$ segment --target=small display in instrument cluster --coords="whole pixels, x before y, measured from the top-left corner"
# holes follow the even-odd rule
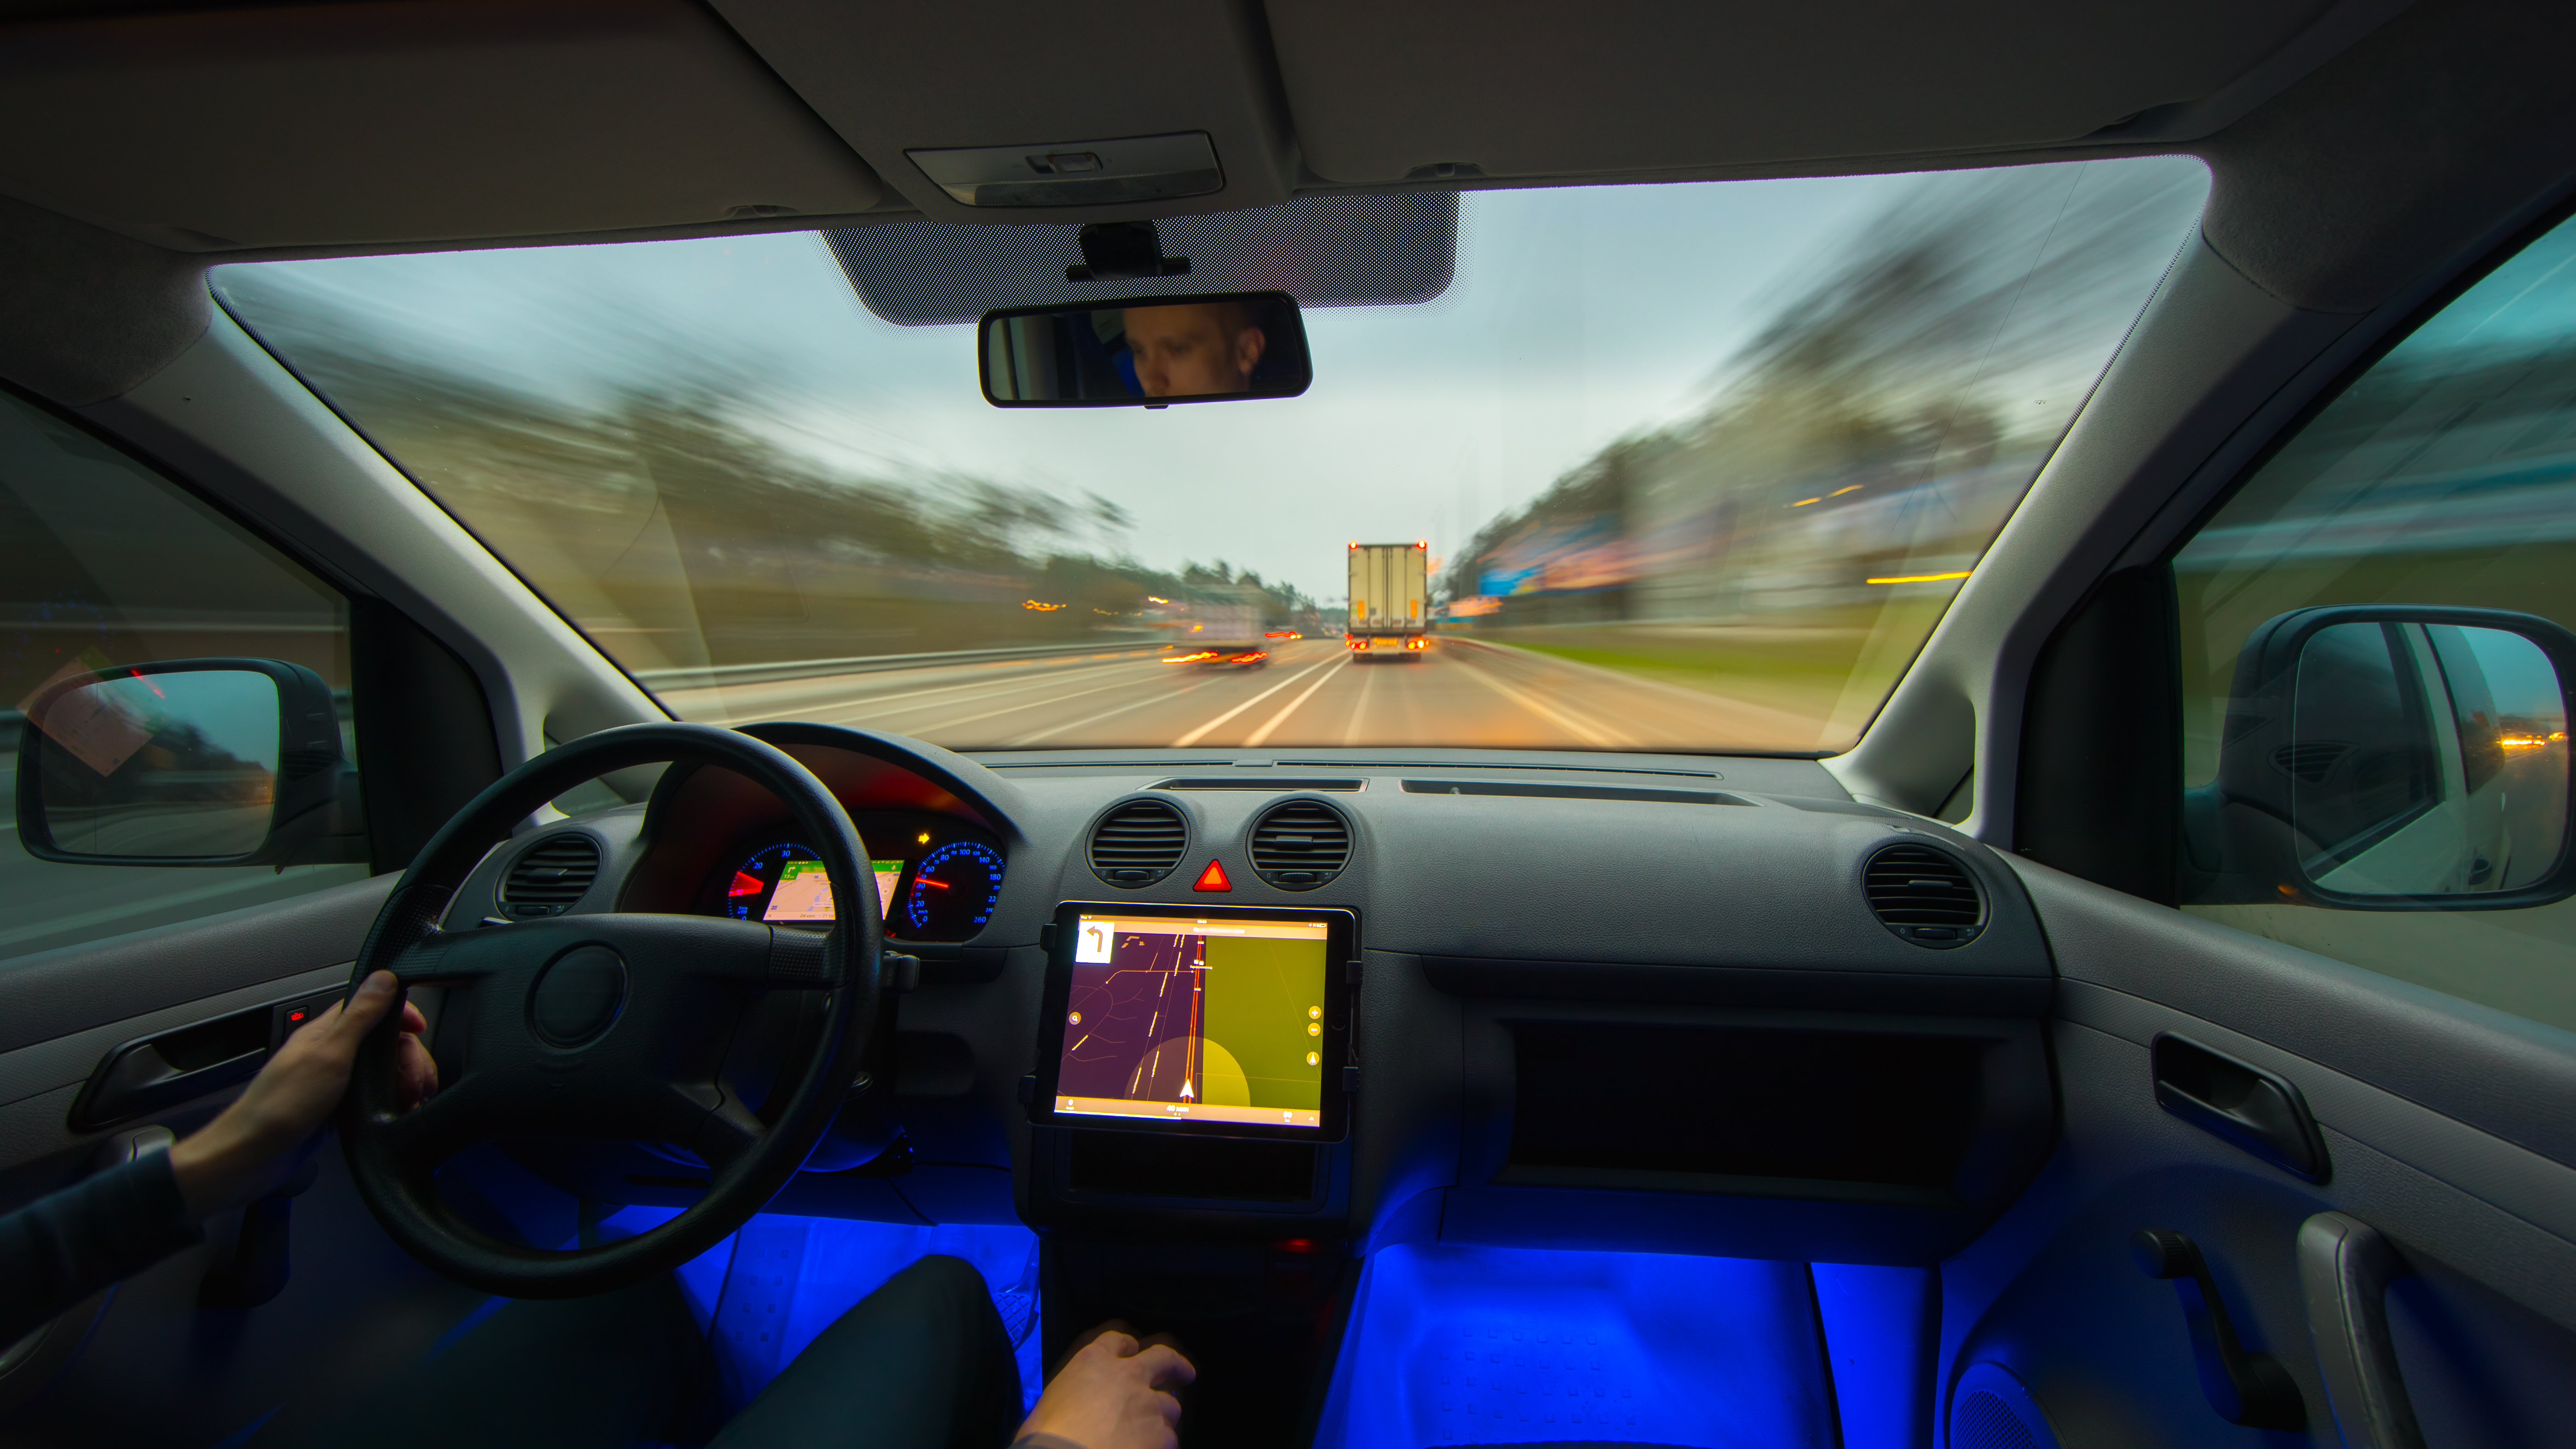
[[[737,919],[777,922],[834,920],[828,873],[816,853],[800,844],[784,843],[757,851],[738,867],[726,890],[724,913]],[[906,863],[900,859],[870,861],[880,900],[881,915],[892,915],[894,895]]]
[[[791,861],[785,863],[762,918],[766,921],[829,921],[835,918],[828,871],[819,861]],[[881,885],[881,897],[890,893],[890,887]],[[881,882],[887,878],[881,869],[877,874]]]

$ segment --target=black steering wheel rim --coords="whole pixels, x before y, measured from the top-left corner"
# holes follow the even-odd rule
[[[378,969],[392,969],[405,984],[469,980],[475,1005],[467,1071],[414,1113],[403,1113],[395,1095],[396,1016],[363,1043],[338,1120],[348,1166],[360,1196],[392,1238],[443,1276],[507,1297],[563,1298],[608,1291],[678,1266],[714,1246],[768,1202],[805,1161],[841,1106],[879,1008],[883,938],[868,859],[843,808],[808,769],[780,750],[748,735],[703,724],[634,725],[585,736],[526,762],[472,800],[429,841],[387,898],[352,967],[351,988]],[[643,764],[712,763],[750,777],[780,798],[828,871],[837,924],[828,934],[714,918],[620,913],[564,917],[448,932],[437,925],[487,851],[542,804],[599,775]],[[501,1240],[474,1226],[440,1198],[433,1174],[453,1153],[501,1135],[616,1137],[617,1112],[632,1107],[637,1129],[626,1140],[682,1141],[710,1161],[707,1193],[668,1222],[632,1238],[559,1252]],[[823,1032],[803,1063],[789,1063],[784,1106],[768,1124],[749,1122],[717,1083],[663,1079],[671,1054],[647,1034],[707,1017],[705,1003],[768,989],[826,992]],[[568,1041],[556,1028],[556,1000],[601,1001],[612,978],[617,996],[591,1037]],[[587,996],[546,984],[585,973]]]

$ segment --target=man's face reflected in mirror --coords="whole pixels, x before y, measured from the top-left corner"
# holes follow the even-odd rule
[[[1252,375],[1264,352],[1267,340],[1249,308],[1237,301],[1129,308],[1124,311],[1125,334],[1140,385],[1147,397],[1192,396],[1241,393],[1250,390]]]

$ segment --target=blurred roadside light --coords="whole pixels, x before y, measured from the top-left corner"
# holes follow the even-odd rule
[[[1970,570],[1930,574],[1898,576],[1872,577],[1865,579],[1865,583],[1871,585],[1893,585],[1932,582],[1964,579],[1970,576]]]
[[[1061,603],[1046,603],[1031,599],[1024,602],[1023,607],[1028,610],[1042,612],[1053,612],[1065,609],[1068,605]]]

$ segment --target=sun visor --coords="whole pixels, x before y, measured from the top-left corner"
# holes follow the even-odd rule
[[[1413,304],[1440,297],[1453,279],[1459,202],[1451,192],[1417,192],[1393,195],[1309,197],[1274,206],[1161,220],[1157,226],[1165,250],[1191,260],[1187,274],[1107,283],[1069,283],[1065,268],[1083,260],[1076,224],[986,225],[904,222],[825,231],[822,236],[865,306],[889,322],[909,326],[969,323],[991,309],[1123,296],[1283,290],[1307,307]]]

